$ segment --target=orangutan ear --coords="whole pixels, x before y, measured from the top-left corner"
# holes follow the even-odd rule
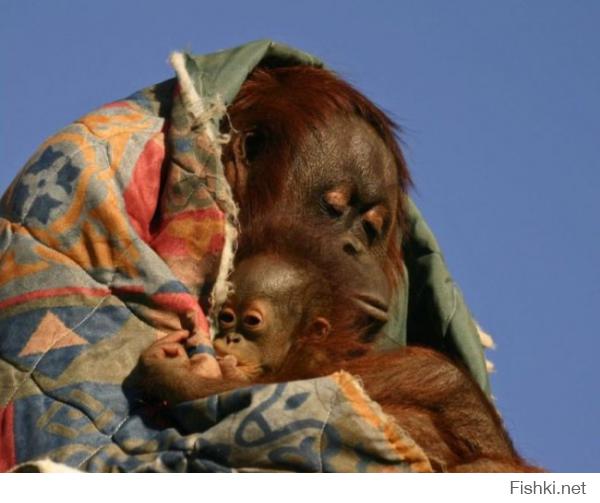
[[[240,132],[235,134],[234,133],[231,143],[232,151],[234,159],[236,163],[248,165],[247,164],[245,144],[245,140],[247,133]]]
[[[240,132],[235,135],[232,141],[233,152],[235,157],[236,162],[249,166],[253,163],[262,152],[266,145],[266,138],[264,133],[259,130],[250,130],[252,131]]]
[[[331,326],[328,320],[322,317],[317,317],[311,324],[308,332],[310,338],[317,340],[321,340],[327,337],[331,330]]]
[[[241,201],[245,200],[246,188],[249,164],[247,157],[246,146],[246,138],[248,133],[235,133],[230,143],[226,149],[223,157],[224,171],[226,178],[234,192],[236,200]]]

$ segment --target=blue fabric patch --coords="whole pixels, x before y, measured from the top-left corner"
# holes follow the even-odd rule
[[[286,400],[285,405],[285,410],[292,410],[296,409],[302,405],[306,401],[309,396],[309,392],[302,392],[304,393],[299,393],[291,396]]]
[[[170,280],[162,284],[156,291],[156,293],[189,293],[189,290],[180,281]]]
[[[197,354],[208,354],[212,356],[215,356],[214,348],[209,345],[201,344],[187,349],[187,353],[190,357]]]
[[[40,196],[36,197],[34,201],[29,210],[29,215],[37,219],[41,224],[47,224],[50,219],[50,216],[52,209],[61,206],[61,202],[53,198],[47,194],[43,194]]]
[[[41,155],[38,159],[27,168],[26,173],[31,174],[37,174],[48,169],[59,159],[63,157],[63,153],[57,150],[52,147],[48,147]]]
[[[60,186],[64,189],[66,193],[71,194],[72,190],[73,182],[79,177],[80,169],[73,164],[69,159],[65,164],[58,172],[56,178],[56,184]]]
[[[14,426],[15,440],[20,449],[16,452],[21,457],[16,461],[21,462],[29,460],[48,453],[63,446],[69,446],[69,450],[62,462],[75,466],[86,459],[96,449],[107,442],[107,437],[99,432],[95,427],[90,427],[90,420],[75,407],[57,401],[45,395],[36,395],[15,401],[14,418]]]

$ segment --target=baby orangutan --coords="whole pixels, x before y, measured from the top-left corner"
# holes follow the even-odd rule
[[[387,320],[387,312],[376,307],[386,305],[389,294],[388,280],[376,267],[370,268],[369,264],[349,262],[340,246],[331,247],[331,236],[326,240],[308,228],[279,224],[274,225],[255,225],[252,232],[243,236],[237,255],[237,263],[231,279],[234,289],[218,314],[219,331],[214,341],[214,347],[224,376],[224,380],[202,379],[193,373],[194,364],[188,357],[185,347],[187,332],[176,333],[159,340],[142,354],[138,368],[145,393],[171,404],[202,397],[256,382],[269,382],[316,377],[322,365],[354,358],[370,349],[369,340]]]
[[[360,377],[369,396],[401,425],[426,452],[435,471],[488,472],[539,471],[524,462],[515,450],[494,407],[469,375],[443,355],[427,348],[409,347],[383,353],[370,350],[373,336],[385,321],[382,313],[372,310],[374,296],[389,294],[385,279],[378,278],[380,292],[360,270],[347,263],[340,263],[318,239],[311,240],[311,250],[288,234],[287,239],[278,239],[269,234],[270,243],[259,246],[255,243],[240,250],[240,260],[232,277],[234,292],[220,311],[219,320],[220,331],[214,343],[225,376],[223,380],[208,380],[195,376],[183,345],[183,336],[174,335],[158,341],[142,355],[140,365],[147,395],[171,403],[199,398],[254,383],[279,382],[325,376],[341,369]],[[371,297],[366,309],[364,300],[365,290]]]

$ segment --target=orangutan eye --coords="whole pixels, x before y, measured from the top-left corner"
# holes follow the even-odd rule
[[[381,237],[383,235],[385,224],[385,218],[387,214],[387,210],[381,205],[377,205],[364,213],[362,217],[363,227],[370,243]]]
[[[255,327],[259,325],[260,325],[261,321],[259,317],[254,315],[246,315],[243,320],[244,324],[250,327]]]
[[[332,218],[338,218],[344,215],[349,210],[350,192],[347,188],[343,187],[326,192],[322,197],[321,204],[324,211]]]
[[[369,222],[368,221],[364,221],[363,223],[363,227],[365,232],[367,236],[368,243],[371,244],[379,237],[379,234],[375,227]]]
[[[321,206],[321,207],[324,213],[331,218],[334,219],[340,218],[343,214],[343,210],[340,208],[327,203],[323,200],[322,199]]]
[[[258,309],[252,309],[252,308],[245,312],[242,318],[243,325],[245,330],[258,333],[263,329],[264,323],[264,314]]]
[[[236,319],[235,312],[230,308],[223,308],[219,314],[218,319],[222,327],[230,327],[235,325]]]

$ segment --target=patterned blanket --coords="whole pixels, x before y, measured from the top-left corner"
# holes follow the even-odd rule
[[[264,40],[207,56],[175,55],[172,60],[178,76],[86,115],[47,140],[32,157],[2,198],[0,218],[0,471],[25,462],[46,458],[85,471],[430,471],[430,466],[421,449],[367,397],[354,378],[344,373],[308,381],[256,386],[168,408],[146,404],[126,382],[142,350],[171,331],[184,329],[195,334],[202,351],[211,359],[210,328],[206,311],[197,299],[212,295],[216,303],[223,299],[235,237],[236,211],[220,160],[219,120],[250,70],[263,60],[302,64],[321,64],[309,55]],[[441,334],[449,341],[469,317],[456,288],[452,287],[452,317],[440,316]],[[483,363],[471,338],[462,348],[478,373]],[[419,254],[412,259],[423,269]],[[435,307],[435,295],[426,301]]]

